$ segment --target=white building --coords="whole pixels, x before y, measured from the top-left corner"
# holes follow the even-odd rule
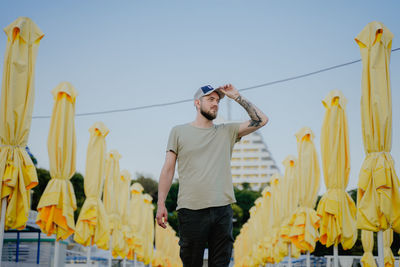
[[[274,174],[280,172],[260,133],[256,131],[242,138],[240,142],[236,143],[233,149],[231,164],[231,169],[234,187],[242,188],[242,183],[249,183],[252,190],[258,190],[265,187],[270,180],[270,177]]]

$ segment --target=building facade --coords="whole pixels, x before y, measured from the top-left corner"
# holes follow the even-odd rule
[[[276,173],[280,173],[279,169],[277,166],[260,133],[256,131],[246,136],[242,137],[241,141],[235,144],[232,155],[231,166],[233,184],[239,188],[243,188],[243,183],[247,183],[250,185],[251,189],[256,191],[265,187],[269,182],[272,175]]]

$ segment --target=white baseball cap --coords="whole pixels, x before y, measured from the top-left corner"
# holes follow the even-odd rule
[[[198,89],[194,95],[194,99],[199,99],[204,96],[206,96],[210,94],[215,91],[219,96],[221,100],[224,96],[225,96],[223,92],[218,88],[216,89],[209,85],[205,85],[207,86],[202,86],[202,87]]]

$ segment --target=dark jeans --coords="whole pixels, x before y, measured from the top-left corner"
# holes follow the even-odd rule
[[[230,205],[219,207],[214,207],[198,210],[192,210],[184,208],[178,210],[179,233],[180,237],[179,246],[180,244],[180,255],[184,267],[199,267],[203,266],[204,250],[208,242],[208,266],[213,267],[225,267],[229,266],[232,252],[233,244],[232,227],[233,229],[232,217],[233,213]]]

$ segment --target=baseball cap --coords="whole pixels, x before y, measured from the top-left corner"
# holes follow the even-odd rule
[[[216,89],[209,85],[205,85],[198,89],[194,95],[194,99],[199,99],[204,96],[208,95],[215,91],[218,94],[221,100],[224,96],[225,96],[223,92],[218,89],[218,88]]]

